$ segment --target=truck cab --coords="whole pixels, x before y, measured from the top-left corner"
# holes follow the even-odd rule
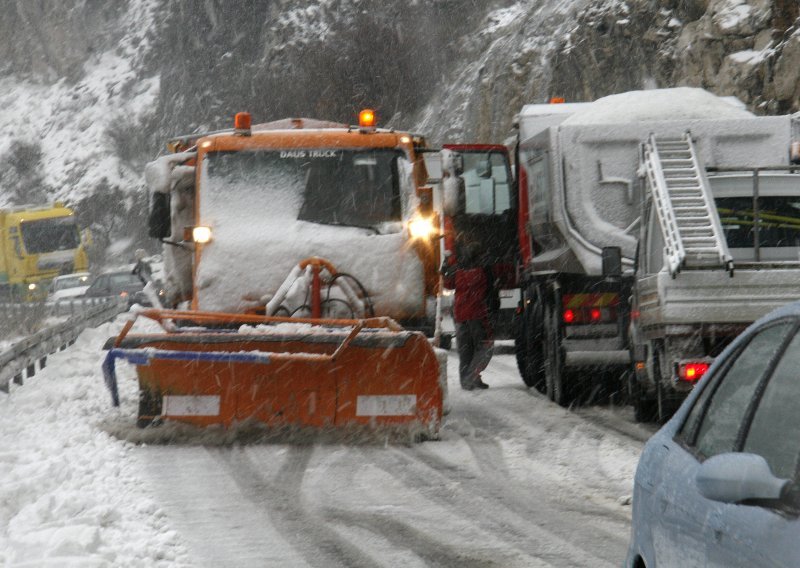
[[[47,287],[54,276],[87,270],[88,261],[82,236],[72,210],[59,203],[51,205],[39,206],[26,205],[0,210],[0,221],[3,233],[2,258],[0,265],[0,293],[7,298],[19,301],[30,301],[43,300],[47,294]]]
[[[426,145],[423,137],[364,124],[355,126],[311,119],[287,119],[250,127],[249,122],[231,130],[186,138],[176,148],[188,173],[179,184],[169,182],[169,176],[178,171],[169,155],[152,168],[167,167],[166,183],[152,188],[155,198],[169,197],[170,205],[159,209],[168,217],[150,225],[167,228],[158,235],[165,243],[166,288],[169,304],[197,310],[236,313],[262,313],[293,269],[306,258],[317,257],[326,259],[347,277],[364,297],[366,312],[335,296],[324,298],[323,317],[350,318],[376,315],[392,317],[406,327],[433,334],[439,260],[434,213],[423,187],[427,176],[419,150]],[[272,316],[308,316],[310,312],[306,296],[289,294]]]

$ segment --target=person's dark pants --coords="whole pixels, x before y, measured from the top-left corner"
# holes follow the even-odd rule
[[[461,387],[467,389],[472,389],[480,379],[480,374],[486,367],[491,359],[493,352],[493,341],[490,337],[484,324],[481,320],[470,320],[456,323],[456,337],[459,360],[459,372]]]

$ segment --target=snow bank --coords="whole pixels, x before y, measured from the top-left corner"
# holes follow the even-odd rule
[[[0,509],[0,564],[7,567],[32,566],[86,567],[97,566],[188,566],[185,549],[174,532],[168,529],[166,517],[142,485],[131,455],[134,445],[111,437],[100,427],[100,420],[109,415],[110,398],[99,377],[102,342],[120,326],[106,325],[83,332],[72,349],[48,357],[48,366],[7,395],[0,394]]]
[[[751,118],[753,114],[725,99],[717,96],[703,89],[686,87],[636,91],[612,95],[598,99],[585,108],[577,112],[561,124],[567,125],[590,124],[616,124],[649,121],[665,121],[710,118],[724,119]]]

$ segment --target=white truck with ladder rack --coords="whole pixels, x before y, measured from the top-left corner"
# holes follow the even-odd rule
[[[793,236],[794,203],[800,204],[800,176],[790,170],[789,148],[795,124],[789,116],[755,117],[734,100],[718,97],[700,89],[682,88],[622,93],[587,103],[525,106],[519,116],[518,161],[520,189],[520,266],[522,297],[517,342],[518,359],[525,383],[541,389],[562,406],[592,395],[602,388],[631,395],[639,419],[657,416],[665,419],[708,363],[741,329],[774,307],[800,297],[799,248],[775,234],[759,254],[759,224],[764,244],[766,223],[789,239]]]

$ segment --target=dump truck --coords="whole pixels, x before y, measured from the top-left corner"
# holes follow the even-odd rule
[[[59,275],[88,270],[88,261],[83,238],[73,211],[60,202],[45,205],[23,205],[0,209],[0,225],[3,237],[0,259],[0,295],[7,301],[32,301],[43,300],[47,294],[47,286],[52,279]]]
[[[446,384],[445,353],[437,353],[428,338],[435,335],[437,303],[439,299],[439,219],[420,152],[426,145],[423,136],[376,127],[373,111],[364,111],[357,126],[296,117],[252,126],[248,113],[237,113],[233,129],[176,138],[169,143],[173,152],[148,165],[146,175],[151,191],[150,234],[164,242],[166,309],[141,311],[136,315],[158,322],[164,330],[136,335],[128,325],[110,344],[104,370],[114,401],[118,403],[114,360],[122,358],[136,364],[140,389],[139,426],[169,420],[199,425],[221,424],[227,427],[250,421],[270,427],[376,427],[416,431],[423,436],[435,436],[441,421]]]
[[[788,170],[792,123],[790,117],[755,117],[734,100],[718,97],[700,89],[682,88],[624,93],[585,103],[527,105],[519,115],[518,144],[521,218],[520,233],[522,300],[516,350],[525,383],[543,390],[559,404],[568,405],[579,398],[588,399],[601,389],[630,398],[640,420],[657,408],[663,420],[691,387],[702,368],[745,326],[777,305],[800,297],[796,252],[789,247],[763,254],[760,261],[745,257],[754,253],[727,246],[726,237],[737,238],[766,220],[756,220],[741,203],[781,195],[775,203],[762,202],[770,209],[771,223],[791,223],[791,187],[798,178]],[[754,198],[744,187],[757,178],[768,193]]]

